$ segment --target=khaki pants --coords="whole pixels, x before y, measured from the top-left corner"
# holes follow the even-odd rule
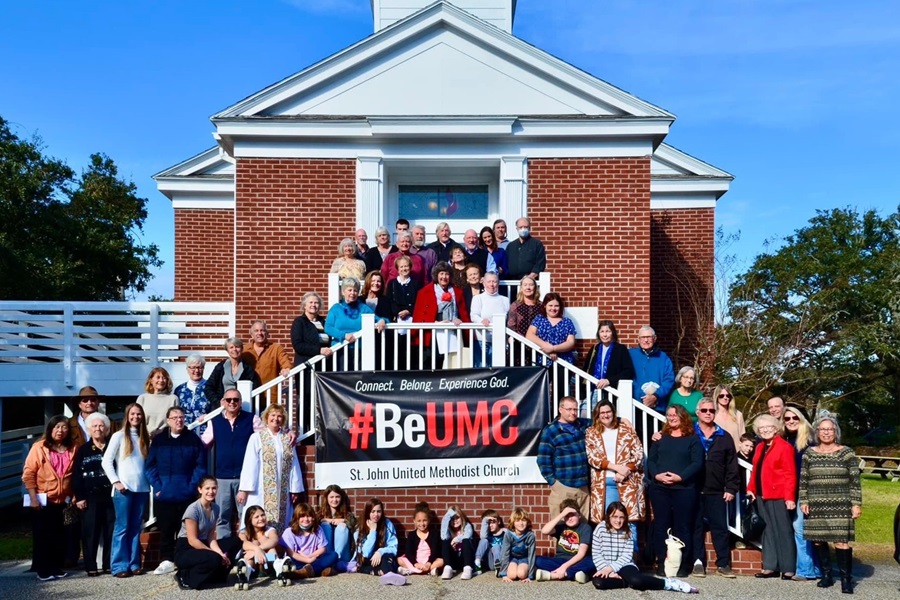
[[[574,499],[585,522],[589,522],[590,514],[590,499],[589,488],[586,486],[577,488],[566,486],[557,481],[550,488],[549,502],[550,514],[550,519],[554,518],[561,512],[559,506],[562,501],[569,498]]]

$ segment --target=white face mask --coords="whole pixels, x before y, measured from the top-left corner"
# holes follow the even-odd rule
[[[526,227],[524,228],[517,229],[517,231],[518,235],[522,238],[528,238],[530,235],[530,229]]]

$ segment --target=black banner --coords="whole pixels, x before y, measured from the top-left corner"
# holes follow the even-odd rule
[[[317,421],[316,485],[321,489],[332,483],[348,487],[394,487],[410,485],[444,485],[454,483],[520,483],[543,482],[535,461],[540,432],[551,416],[546,371],[540,367],[361,373],[316,373]]]

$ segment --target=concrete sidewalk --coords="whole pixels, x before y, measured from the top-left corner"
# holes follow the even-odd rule
[[[29,565],[28,561],[0,563],[0,583],[3,597],[13,600],[39,600],[89,598],[116,600],[136,598],[231,598],[239,597],[256,598],[314,597],[318,599],[387,598],[402,598],[408,600],[471,600],[483,598],[494,600],[545,600],[549,597],[565,596],[566,600],[596,599],[599,592],[589,584],[582,585],[572,582],[541,582],[507,584],[490,574],[481,575],[470,581],[462,581],[457,577],[448,582],[436,577],[414,576],[405,587],[379,586],[377,577],[353,574],[314,580],[298,581],[288,588],[279,587],[274,581],[264,578],[247,592],[237,592],[230,586],[200,591],[180,591],[172,576],[147,575],[123,580],[107,576],[89,578],[82,572],[73,572],[67,579],[45,583],[37,581],[34,574],[25,572]],[[792,600],[817,600],[842,597],[839,584],[828,590],[818,589],[813,581],[804,583],[743,577],[731,580],[715,576],[703,578],[692,577],[687,579],[705,597],[732,600],[771,600],[788,597]],[[856,564],[855,569],[856,595],[871,600],[897,600],[900,582],[900,568],[896,564],[870,565]],[[616,600],[646,598],[642,593],[631,590],[615,591]],[[660,592],[654,596],[678,598],[674,592]]]

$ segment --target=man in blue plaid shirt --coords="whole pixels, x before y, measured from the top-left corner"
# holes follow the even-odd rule
[[[590,473],[585,450],[585,431],[591,421],[578,418],[578,403],[572,396],[566,396],[559,401],[559,420],[547,425],[542,431],[538,450],[537,463],[540,470],[550,487],[549,503],[551,519],[558,515],[561,502],[568,498],[575,500],[585,521],[589,520],[589,491]]]

